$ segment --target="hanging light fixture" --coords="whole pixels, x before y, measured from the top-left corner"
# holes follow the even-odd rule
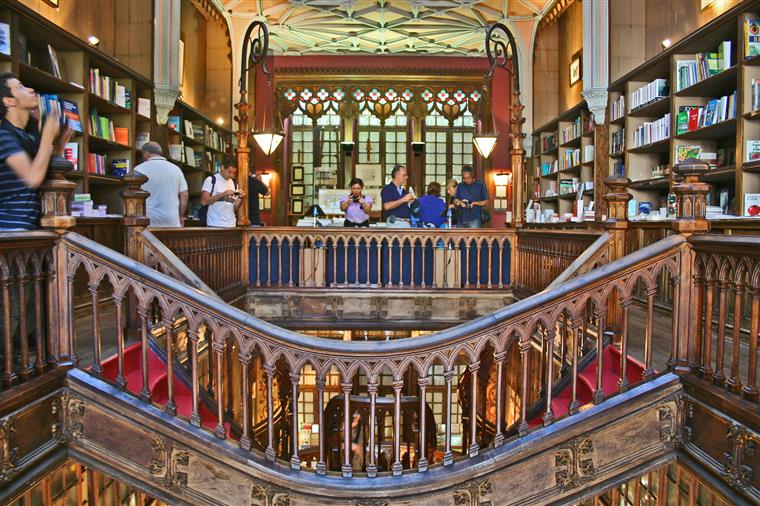
[[[248,71],[260,64],[263,72],[267,77],[267,81],[271,88],[271,75],[265,64],[265,58],[267,54],[269,42],[269,32],[266,24],[260,21],[254,21],[249,27],[244,38],[243,59],[240,82],[241,97],[246,93],[246,75]],[[268,158],[274,153],[284,138],[283,129],[274,127],[274,119],[270,117],[270,127],[266,127],[267,117],[274,114],[268,114],[268,102],[265,102],[262,118],[262,129],[253,131],[253,138]]]
[[[492,154],[499,137],[499,133],[496,129],[494,120],[490,110],[490,102],[484,113],[483,104],[489,95],[489,87],[496,67],[506,68],[509,57],[513,60],[512,70],[513,76],[513,85],[519,90],[518,67],[515,41],[510,31],[502,23],[497,23],[489,27],[486,38],[486,52],[489,63],[489,72],[484,76],[482,97],[478,104],[477,118],[481,125],[481,132],[473,136],[473,143],[482,157],[487,159]],[[505,44],[503,38],[496,39],[493,35],[495,31],[502,31],[508,42]],[[507,53],[507,43],[511,48],[511,55]]]

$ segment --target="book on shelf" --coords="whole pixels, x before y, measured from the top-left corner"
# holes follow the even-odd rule
[[[184,135],[191,138],[194,138],[193,132],[194,134],[193,126],[192,122],[189,120],[184,120]]]
[[[737,92],[735,91],[730,95],[726,95],[722,97],[709,100],[705,106],[680,106],[676,121],[677,129],[677,135],[689,131],[693,131],[736,118],[737,96]]]
[[[136,149],[140,150],[146,143],[150,142],[150,132],[137,132],[136,135],[135,145]]]
[[[68,142],[64,147],[64,158],[68,161],[72,163],[75,171],[79,169],[79,144],[75,142]]]
[[[122,177],[128,173],[130,169],[130,160],[125,158],[118,159],[111,160],[111,175],[119,177]]]
[[[652,122],[645,122],[634,131],[633,136],[633,148],[641,147],[670,138],[670,113],[667,113],[661,118]]]
[[[730,40],[721,42],[717,49],[717,52],[697,53],[694,59],[682,60],[676,60],[676,90],[681,91],[701,81],[719,73],[731,67],[731,53],[732,43]]]
[[[587,145],[583,147],[583,158],[582,162],[585,163],[590,163],[594,162],[594,145]]]
[[[126,109],[131,109],[131,91],[117,80],[109,76],[101,75],[100,68],[91,68],[89,71],[89,83],[90,91],[97,96]]]
[[[204,158],[203,153],[199,151],[195,151],[194,154],[194,164],[196,168],[203,168],[204,164]]]
[[[50,65],[52,72],[51,72],[54,76],[58,78],[62,78],[61,72],[59,64],[56,50],[48,43],[47,47],[50,60]]]
[[[613,154],[621,154],[625,149],[625,128],[623,128],[617,132],[613,132],[611,135],[611,139],[610,152]]]
[[[20,61],[26,64],[30,64],[31,59],[31,55],[28,49],[27,40],[26,36],[19,32],[18,37],[19,53]]]
[[[193,132],[191,136],[195,140],[199,142],[204,142],[205,137],[204,124],[199,121],[195,121],[197,122],[192,122]]]
[[[753,18],[751,19],[745,19],[743,27],[744,27],[744,48],[745,58],[748,58],[760,55],[760,19]]]
[[[620,161],[615,163],[614,162],[612,171],[614,175],[621,176],[625,176],[625,166],[624,162]]]
[[[129,129],[125,127],[113,127],[114,135],[115,142],[126,146],[130,144],[129,139]]]
[[[745,147],[745,161],[751,161],[760,159],[760,140],[746,140]]]
[[[151,101],[149,98],[145,98],[139,97],[137,100],[137,113],[141,116],[148,118],[152,118],[151,109]]]
[[[180,132],[180,117],[178,116],[170,115],[169,117],[168,115],[167,125],[169,129],[175,132]]]
[[[10,28],[9,24],[4,22],[0,22],[0,54],[11,55],[11,39]]]
[[[560,179],[559,190],[559,195],[567,195],[575,193],[578,187],[579,182],[578,178],[564,178]]]
[[[760,216],[760,193],[744,193],[744,216]]]
[[[106,175],[106,156],[101,154],[93,153],[88,153],[88,172],[93,174]]]
[[[680,163],[689,158],[693,158],[698,159],[702,151],[702,146],[696,145],[681,145],[676,147],[676,163]]]
[[[195,163],[196,162],[195,153],[192,147],[190,146],[185,146],[185,158],[184,162],[189,165],[194,166],[192,167],[197,167]]]
[[[182,161],[183,145],[181,144],[168,144],[168,150],[169,158],[175,161],[180,162]]]
[[[77,104],[71,100],[61,99],[61,107],[65,123],[74,131],[80,133],[83,131],[80,114]]]
[[[614,121],[624,116],[626,112],[625,105],[625,97],[626,96],[622,95],[611,103],[611,121]]]

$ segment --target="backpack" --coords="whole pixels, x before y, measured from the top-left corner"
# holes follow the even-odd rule
[[[200,226],[207,227],[207,218],[209,206],[205,205],[200,207],[199,214]],[[211,177],[212,186],[211,188],[210,195],[213,196],[213,192],[215,187],[216,180],[216,176],[214,173]],[[233,179],[234,187],[236,191],[238,188],[237,183],[235,179]]]

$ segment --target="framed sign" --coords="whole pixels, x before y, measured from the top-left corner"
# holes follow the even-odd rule
[[[572,56],[569,68],[569,83],[571,86],[573,85],[582,79],[582,50],[580,50]]]
[[[292,168],[292,181],[295,182],[303,182],[304,180],[304,167],[300,165],[293,165]]]
[[[383,187],[383,173],[381,164],[357,163],[355,167],[355,173],[356,177],[362,179],[365,187]]]
[[[297,198],[296,198],[291,199],[290,213],[294,215],[299,215],[303,214],[303,199]]]
[[[291,184],[291,196],[304,196],[305,194],[305,185],[303,184]]]

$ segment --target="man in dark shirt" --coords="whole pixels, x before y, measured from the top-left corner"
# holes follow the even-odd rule
[[[38,188],[45,179],[48,165],[51,155],[54,151],[61,153],[72,132],[68,128],[58,137],[60,127],[58,114],[51,114],[46,118],[40,135],[36,131],[28,132],[27,128],[32,110],[37,110],[38,102],[37,95],[33,89],[25,87],[12,73],[0,74],[0,114],[3,118],[0,124],[0,231],[31,230],[38,228],[41,211],[40,198]]]
[[[395,165],[391,173],[392,181],[382,188],[381,194],[382,206],[382,219],[385,220],[392,216],[403,219],[410,219],[410,214],[409,203],[414,200],[414,196],[410,194],[403,186],[407,178],[407,170],[405,166],[401,165]]]
[[[249,201],[249,220],[251,225],[261,225],[260,216],[259,196],[266,196],[269,192],[268,188],[257,176],[255,172],[252,169],[248,177]]]
[[[482,210],[488,203],[489,199],[487,189],[483,183],[475,180],[473,167],[470,165],[464,165],[462,172],[462,182],[457,185],[454,204],[460,208],[458,227],[463,228],[480,228],[483,224]]]

